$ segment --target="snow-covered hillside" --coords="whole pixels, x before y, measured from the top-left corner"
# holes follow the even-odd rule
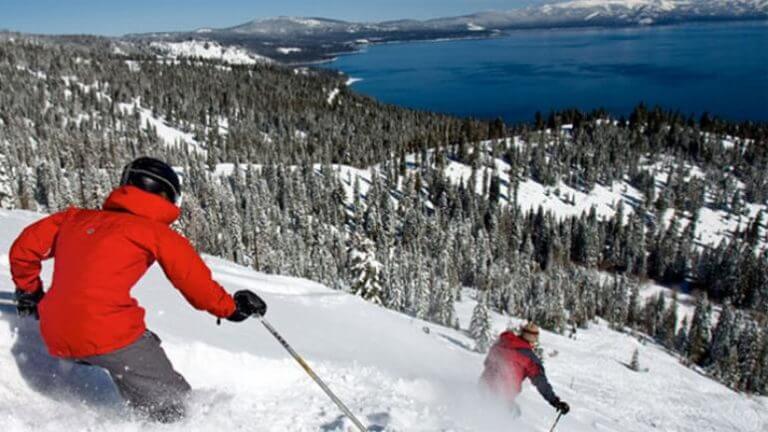
[[[165,426],[142,423],[125,414],[106,375],[98,370],[47,357],[40,340],[36,320],[17,318],[11,306],[0,306],[0,414],[5,431],[45,430],[179,431],[238,430],[281,431],[346,431],[349,423],[256,321],[216,326],[214,318],[193,310],[166,281],[157,266],[146,275],[134,294],[147,309],[147,324],[160,335],[173,362],[195,388],[190,417],[180,424]],[[473,344],[465,332],[444,328],[380,308],[345,293],[332,290],[306,280],[260,274],[216,258],[206,258],[217,279],[230,291],[249,288],[263,294],[270,306],[268,319],[309,362],[361,419],[376,431],[547,431],[555,414],[528,384],[521,397],[522,417],[514,421],[503,409],[477,396],[476,383],[484,356],[470,351]],[[558,431],[764,431],[768,425],[768,399],[742,396],[694,372],[654,345],[639,345],[635,340],[598,324],[573,339],[545,332],[542,336],[548,373],[557,392],[572,405],[572,413],[563,419]],[[8,299],[12,293],[7,254],[11,243],[20,230],[41,215],[19,211],[2,211],[0,219],[0,299]],[[457,306],[462,328],[466,330],[474,303],[467,295]],[[642,374],[630,371],[626,366],[635,348],[639,349],[641,366],[650,369]],[[494,315],[494,331],[519,321]],[[46,265],[45,278],[50,279],[50,267]]]
[[[627,177],[610,185],[596,184],[591,191],[578,190],[562,182],[552,186],[548,186],[529,178],[520,180],[517,192],[517,204],[525,211],[535,211],[540,207],[546,212],[550,212],[558,218],[577,216],[589,212],[593,206],[599,218],[609,219],[616,214],[618,207],[622,205],[625,216],[633,212],[644,199],[643,193],[634,187]],[[724,210],[719,210],[706,206],[699,210],[696,237],[698,245],[715,247],[722,239],[728,239],[736,232],[743,229],[761,212],[768,212],[768,205],[747,203],[740,216]],[[513,193],[509,188],[510,183],[509,164],[502,158],[491,159],[488,154],[484,167],[477,171],[476,193],[481,194],[483,190],[482,177],[498,175],[501,183],[501,203],[506,204],[515,204]],[[336,165],[335,168],[346,189],[348,202],[352,202],[355,179],[359,180],[361,195],[366,196],[375,173],[382,175],[378,165],[365,170],[343,165]],[[670,158],[664,162],[640,164],[644,168],[651,170],[654,174],[656,193],[660,194],[667,184],[670,169],[676,166],[674,160]],[[462,183],[467,185],[472,173],[472,167],[457,160],[447,160],[445,170],[446,178],[454,184]],[[667,209],[663,215],[663,222],[668,225],[676,215],[681,217],[681,229],[689,224],[691,215],[674,209]],[[421,169],[415,155],[408,155],[408,172],[415,173]],[[687,166],[688,178],[704,178],[703,172],[697,166]],[[505,147],[531,145],[516,137],[504,140]],[[232,164],[224,164],[219,171],[220,175],[230,173]],[[489,150],[496,142],[486,141],[480,145]],[[568,129],[561,131],[563,139],[569,139]],[[743,192],[744,184],[738,181],[737,189]],[[711,205],[712,197],[708,195],[704,201]],[[434,159],[433,153],[429,151],[429,157]],[[320,171],[320,164],[315,168]]]
[[[244,48],[236,46],[223,46],[216,42],[211,41],[189,40],[181,42],[152,42],[150,46],[166,57],[174,59],[182,57],[200,58],[218,60],[231,64],[242,64],[249,65],[259,63],[267,63],[272,61],[269,58],[255,54]]]

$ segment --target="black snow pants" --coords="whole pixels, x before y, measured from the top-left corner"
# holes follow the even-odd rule
[[[78,359],[82,362],[100,367],[108,371],[122,397],[131,407],[148,416],[155,421],[166,423],[177,421],[185,416],[185,402],[191,388],[183,376],[174,370],[162,347],[160,338],[148,329],[136,342],[110,353]]]

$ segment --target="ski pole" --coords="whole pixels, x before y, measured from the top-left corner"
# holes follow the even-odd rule
[[[305,371],[321,388],[329,397],[347,416],[353,422],[360,432],[366,432],[367,428],[358,420],[346,406],[330,389],[309,366],[304,360],[266,320],[262,317],[257,317],[264,326],[292,356],[300,365]]]
[[[553,432],[555,429],[555,428],[563,414],[562,412],[559,412],[552,426],[549,431],[549,432]]]

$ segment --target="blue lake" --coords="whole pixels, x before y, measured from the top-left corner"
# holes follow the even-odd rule
[[[728,119],[768,121],[768,22],[754,22],[701,24],[623,29],[542,30],[517,31],[501,38],[436,42],[414,42],[370,46],[363,53],[342,56],[325,66],[343,71],[352,77],[363,79],[351,86],[356,90],[385,102],[414,108],[482,118],[501,117],[510,122],[531,121],[536,111],[546,112],[572,107],[588,110],[602,107],[618,116],[628,114],[639,102],[698,115],[706,111]]]

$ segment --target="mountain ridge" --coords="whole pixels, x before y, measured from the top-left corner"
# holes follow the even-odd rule
[[[281,16],[255,19],[230,27],[218,28],[204,27],[188,31],[129,34],[122,37],[129,40],[178,40],[201,39],[215,41],[224,45],[238,45],[246,47],[256,54],[289,63],[296,63],[327,60],[340,53],[355,52],[368,43],[497,36],[511,30],[528,29],[643,26],[703,21],[768,20],[768,2],[759,0],[571,0],[503,11],[483,11],[465,15],[418,20],[404,19],[375,22],[356,22],[320,17]],[[296,47],[301,51],[280,52],[277,45]]]

